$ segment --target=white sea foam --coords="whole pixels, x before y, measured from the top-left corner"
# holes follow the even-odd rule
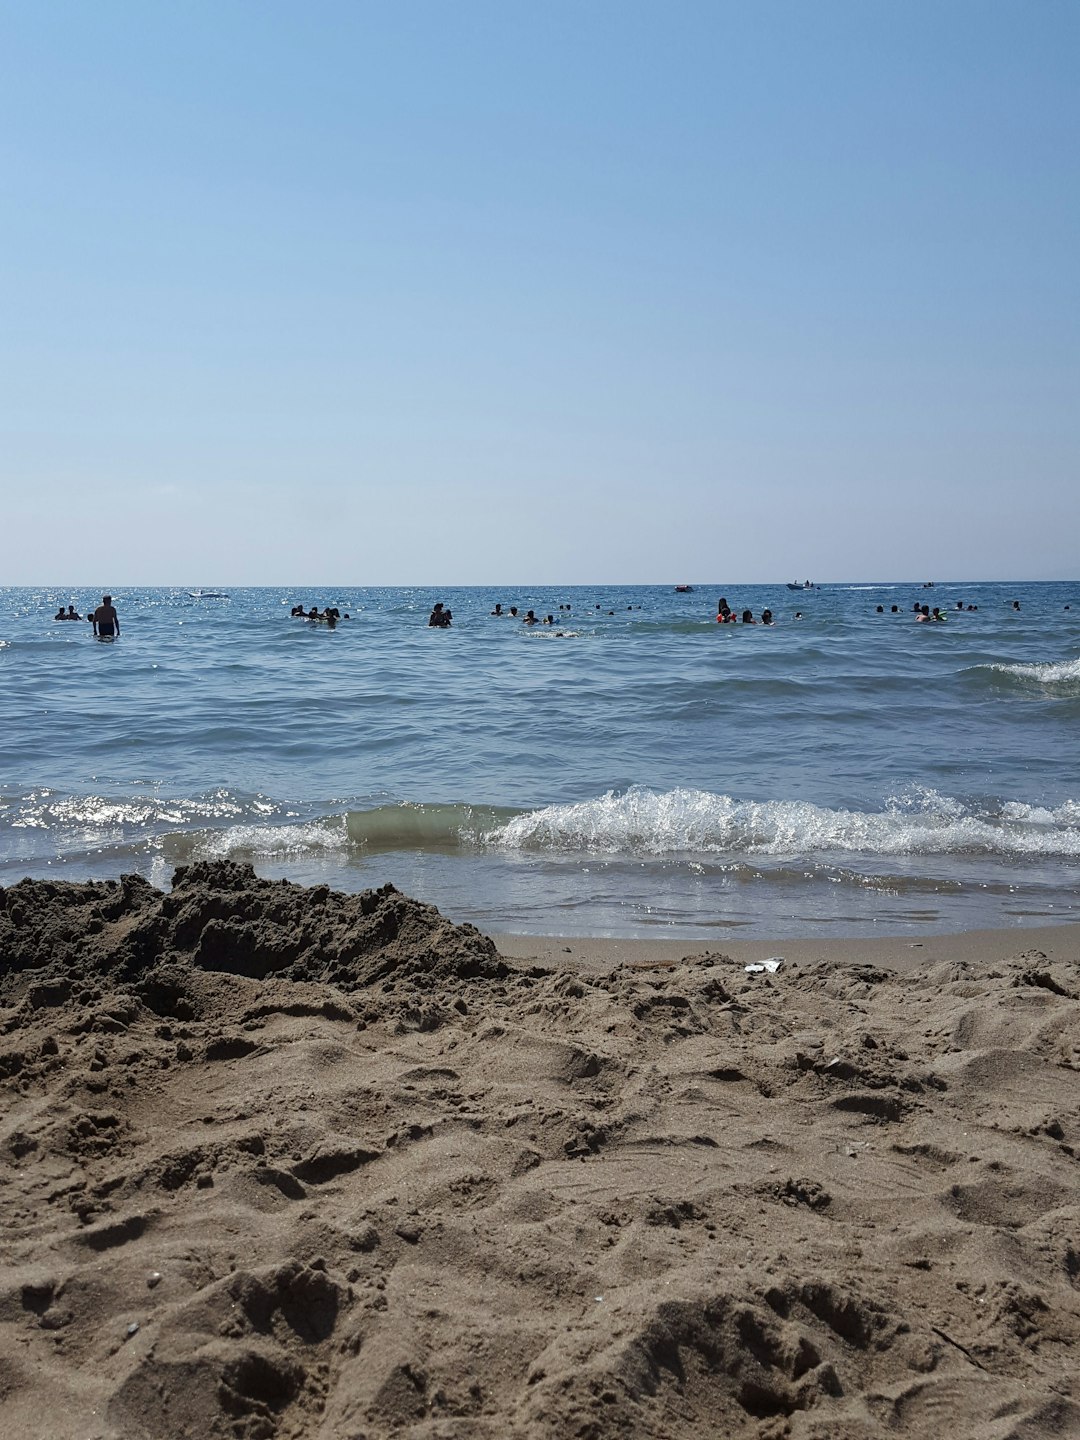
[[[1068,661],[1027,664],[996,664],[990,667],[993,670],[1045,685],[1080,685],[1080,658]]]
[[[636,788],[573,804],[555,805],[523,814],[484,836],[487,844],[508,848],[658,856],[691,853],[777,856],[840,852],[882,855],[973,854],[1080,856],[1080,802],[1071,800],[1053,810],[1012,801],[978,811],[953,798],[926,789],[889,800],[882,811],[833,809],[802,801],[745,801],[721,794],[683,788],[662,792]]]

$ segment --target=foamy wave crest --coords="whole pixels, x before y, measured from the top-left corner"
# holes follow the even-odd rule
[[[987,668],[999,674],[1010,676],[1022,681],[1030,681],[1042,686],[1048,686],[1070,691],[1080,692],[1080,658],[1068,661],[1027,664],[995,664]]]
[[[741,854],[777,856],[843,852],[881,855],[974,854],[1080,856],[1080,802],[1071,800],[1053,810],[1010,801],[978,810],[929,789],[889,800],[882,811],[872,812],[828,808],[801,801],[743,801],[706,791],[683,789],[661,792],[637,788],[573,804],[555,805],[518,815],[485,837],[487,843],[505,848],[612,854]]]
[[[167,836],[166,849],[176,859],[202,860],[223,859],[266,859],[342,851],[348,847],[349,840],[344,817],[336,816],[304,823],[272,826],[253,824],[236,825],[227,828]]]

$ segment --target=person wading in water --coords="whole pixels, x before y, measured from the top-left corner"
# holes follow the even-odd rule
[[[100,638],[110,638],[120,636],[120,624],[117,612],[112,603],[112,597],[107,594],[102,597],[102,604],[96,608],[91,617],[94,634]]]

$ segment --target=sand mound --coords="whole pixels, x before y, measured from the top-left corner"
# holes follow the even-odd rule
[[[130,879],[117,886],[20,884],[0,894],[0,1203],[0,1433],[43,1440],[233,1436],[254,1440],[354,1440],[401,1434],[419,1440],[738,1437],[846,1440],[880,1435],[1029,1440],[1080,1433],[1076,1356],[1080,1330],[1080,968],[1028,952],[907,972],[819,963],[751,977],[721,954],[591,976],[503,962],[485,938],[386,888],[356,898],[257,881],[245,867],[216,864],[182,872],[168,897]]]
[[[392,885],[354,895],[258,879],[250,865],[216,861],[177,869],[170,894],[163,894],[134,874],[115,882],[80,884],[27,880],[0,892],[0,953],[4,985],[10,990],[12,976],[31,969],[40,971],[35,983],[47,987],[104,976],[113,981],[142,981],[162,968],[187,966],[262,979],[272,975],[294,980],[320,980],[349,991],[395,975],[426,989],[456,978],[503,976],[507,970],[490,940],[471,927],[452,925],[433,907],[402,896]]]

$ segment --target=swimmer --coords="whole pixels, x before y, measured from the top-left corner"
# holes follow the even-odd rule
[[[436,602],[429,617],[428,628],[450,628],[452,617],[451,613],[445,608],[442,602]]]
[[[793,619],[800,622],[803,618],[802,612],[795,612]]]
[[[1021,610],[1020,602],[1017,600],[1012,600],[1012,610],[1017,612]]]
[[[514,606],[511,606],[509,612],[510,616],[514,618],[518,617],[518,607]]]
[[[742,612],[741,623],[746,624],[753,624],[757,623],[754,618],[751,610],[746,609]]]
[[[876,608],[876,614],[884,614],[884,607],[879,604]]]
[[[717,623],[725,623],[731,613],[730,606],[725,596],[720,598],[717,603]]]
[[[771,626],[775,624],[772,611],[769,609],[763,609],[761,617],[761,623],[764,625]]]
[[[532,609],[529,609],[523,619],[523,623],[529,625],[533,625],[540,622]]]
[[[898,605],[894,604],[891,607],[890,613],[897,614],[899,613],[899,609]]]
[[[106,593],[102,598],[102,604],[97,607],[90,618],[93,625],[94,634],[101,638],[120,637],[120,624],[117,612],[112,603],[112,597]]]
[[[497,602],[494,609],[490,613],[490,615],[495,616],[502,617],[503,613],[501,603]]]

